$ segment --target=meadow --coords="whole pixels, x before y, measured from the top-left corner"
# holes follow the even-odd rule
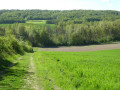
[[[58,89],[65,90],[119,90],[120,86],[120,70],[119,72],[120,66],[119,68],[120,62],[120,50],[103,50],[101,51],[83,52],[46,52],[48,51],[35,52],[33,58],[34,56],[34,62],[38,79],[39,85],[43,85],[41,86],[45,89],[43,90],[53,90],[51,89],[60,90]]]
[[[20,23],[26,26],[30,26],[28,25],[35,26],[35,25],[38,26],[49,26],[54,28],[56,25],[54,24],[47,24],[46,21],[48,20],[28,20],[24,23]],[[9,26],[12,26],[14,24],[0,24],[0,27],[5,28]]]
[[[40,90],[40,88],[44,90],[119,90],[120,86],[120,70],[119,72],[120,66],[119,68],[120,62],[120,49],[106,50],[97,51],[81,52],[66,52],[46,51],[38,51],[38,48],[34,48],[34,53],[27,53],[23,56],[17,55],[13,57],[8,57],[8,59],[13,65],[12,67],[5,69],[1,74],[1,70],[0,73],[0,90],[36,90],[38,89],[32,87],[37,85],[37,86]],[[30,65],[31,55],[33,58],[33,62],[35,70],[33,72],[29,72],[29,68],[31,71],[33,66],[31,68]]]
[[[26,22],[26,23],[39,24],[46,24],[46,21],[48,20],[29,20],[27,21]]]
[[[43,26],[48,25],[46,26],[54,27],[57,25],[53,24],[49,24],[45,23],[48,21],[46,20],[29,20],[25,22],[27,23],[25,24],[31,24]]]

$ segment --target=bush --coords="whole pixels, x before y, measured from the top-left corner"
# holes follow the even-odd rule
[[[7,55],[20,54],[24,54],[26,52],[32,52],[33,51],[31,46],[29,44],[25,43],[21,42],[23,41],[19,41],[12,35],[10,36],[4,36],[0,37],[0,60],[7,56]]]

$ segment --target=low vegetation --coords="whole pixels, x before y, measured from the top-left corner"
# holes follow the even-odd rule
[[[120,71],[119,72],[120,67],[119,66],[120,60],[119,53],[120,55],[120,50],[108,50],[106,51],[102,50],[104,51],[85,52],[44,52],[35,52],[34,55],[34,63],[36,67],[37,74],[39,85],[42,85],[43,89],[46,90],[58,89],[65,90],[83,90],[87,89],[94,90],[110,90],[108,89],[117,90],[120,88],[120,75],[119,77]]]
[[[33,84],[36,84],[44,90],[51,90],[55,89],[68,90],[73,90],[90,89],[94,90],[98,89],[100,90],[109,89],[113,89],[117,90],[120,88],[120,84],[119,80],[120,78],[119,73],[120,75],[119,68],[120,58],[119,56],[120,50],[104,50],[100,51],[84,52],[57,52],[37,51],[37,47],[33,50],[38,52],[36,52],[27,54],[23,56],[19,59],[16,59],[18,56],[11,58],[6,59],[12,61],[12,67],[5,70],[0,76],[0,88],[1,90],[6,89],[29,89],[31,88],[27,86],[28,84],[27,79],[28,75],[36,73],[35,74],[37,79],[36,83],[33,82]],[[28,68],[30,63],[30,59],[33,54],[33,63],[35,67],[35,69],[34,73],[32,73],[28,72]]]
[[[0,71],[0,90],[21,90],[19,89],[23,90],[27,90],[25,86],[26,85],[26,81],[25,80],[29,74],[28,71],[28,67],[30,62],[29,58],[30,60],[31,53],[28,54],[28,53],[25,55],[20,57],[20,54],[19,56],[17,55],[16,57],[12,57],[6,58],[7,60],[12,61],[12,64],[8,65],[13,67],[10,68],[10,67],[3,71],[2,74]],[[18,58],[19,57],[21,58]]]

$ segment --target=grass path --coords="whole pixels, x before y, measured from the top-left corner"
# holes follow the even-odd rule
[[[26,84],[24,80],[27,76],[28,72],[28,70],[27,72],[30,60],[30,57],[32,53],[26,53],[25,55],[20,57],[16,59],[17,58],[11,58],[12,64],[10,64],[8,68],[4,69],[3,71],[0,75],[1,75],[0,78],[0,90],[26,90],[28,89],[24,89],[24,85]]]
[[[0,71],[0,90],[42,90],[44,89],[40,87],[41,85],[40,83],[38,86],[38,82],[39,78],[37,77],[36,70],[33,60],[33,54],[35,53],[27,53],[23,56],[21,56],[16,59],[14,58],[13,57],[14,61],[13,63],[9,65],[10,66],[2,71]]]
[[[40,88],[38,84],[38,81],[36,80],[38,80],[36,75],[36,71],[33,61],[33,53],[30,58],[30,62],[28,72],[28,76],[26,80],[26,84],[27,84],[25,88],[31,90],[43,90],[41,89]]]
[[[56,83],[56,79],[54,77],[56,76],[54,75],[51,76],[49,73],[50,73],[52,68],[48,66],[53,65],[54,67],[54,62],[51,62],[51,60],[47,62],[50,63],[46,65],[46,60],[45,59],[49,57],[45,56],[44,58],[44,54],[43,54],[40,52],[35,52],[33,56],[34,61],[33,59],[33,61],[35,65],[37,77],[38,77],[38,83],[40,86],[39,87],[43,88],[38,90],[61,90],[61,89]],[[55,70],[51,71],[54,72],[54,71]]]

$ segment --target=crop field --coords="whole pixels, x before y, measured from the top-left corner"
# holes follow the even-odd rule
[[[47,51],[35,52],[33,56],[36,69],[36,73],[38,80],[38,85],[42,86],[44,90],[53,90],[51,89],[58,90],[99,90],[97,89],[104,90],[119,90],[120,86],[120,70],[119,72],[120,66],[120,49],[115,49],[117,50],[104,50],[100,51],[84,52],[57,52]]]

